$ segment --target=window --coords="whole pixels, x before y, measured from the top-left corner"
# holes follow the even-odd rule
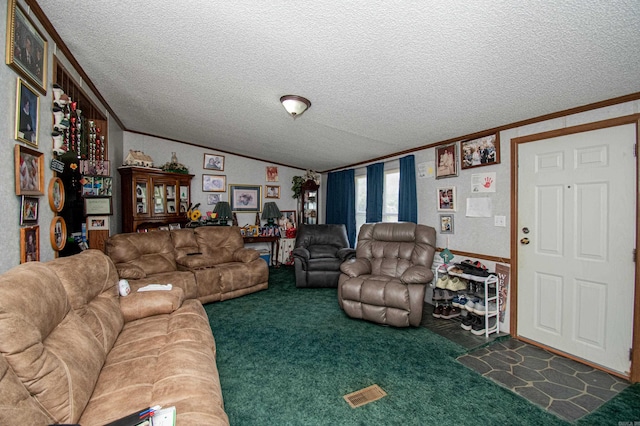
[[[382,222],[398,222],[399,186],[399,169],[389,170],[384,172],[384,182],[383,203]],[[356,229],[359,230],[362,225],[366,222],[367,181],[366,174],[355,177],[356,195]]]
[[[366,209],[367,189],[366,185],[367,181],[366,175],[355,176],[356,196],[356,234],[360,228],[366,221]]]
[[[398,222],[399,189],[399,180],[400,174],[398,169],[395,170],[385,171],[384,176],[383,211],[383,222]]]

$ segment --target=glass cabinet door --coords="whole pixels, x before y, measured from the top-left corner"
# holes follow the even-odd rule
[[[183,185],[181,185],[180,188],[179,199],[180,207],[179,212],[182,213],[186,213],[189,205],[189,186]]]
[[[154,184],[154,195],[153,200],[154,200],[153,204],[154,214],[160,214],[165,212],[165,184]]]
[[[167,213],[172,214],[176,213],[177,200],[176,195],[176,185],[172,185],[166,184],[166,203]]]
[[[137,181],[136,184],[135,203],[136,209],[134,213],[140,215],[148,213],[147,182],[145,181]]]
[[[306,224],[317,224],[317,190],[310,190],[304,192],[304,213],[305,217],[304,220]]]

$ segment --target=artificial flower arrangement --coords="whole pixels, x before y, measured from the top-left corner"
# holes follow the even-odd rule
[[[178,162],[177,157],[175,152],[172,154],[171,161],[166,163],[161,166],[161,170],[168,172],[186,174],[190,173],[187,167],[181,163]]]

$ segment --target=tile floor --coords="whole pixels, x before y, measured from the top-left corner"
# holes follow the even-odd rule
[[[559,356],[532,345],[509,338],[473,351],[458,358],[459,362],[518,394],[565,420],[574,421],[593,411],[627,387],[629,383],[614,376],[564,357]]]
[[[509,338],[505,333],[491,335],[488,339],[484,336],[476,336],[461,328],[459,319],[445,320],[432,318],[433,305],[426,304],[421,325],[441,335],[470,350],[467,354],[460,356],[458,361],[489,379],[520,395],[535,404],[565,420],[574,421],[593,411],[612,398],[628,386],[628,382],[606,373],[575,361],[557,355],[532,345]]]

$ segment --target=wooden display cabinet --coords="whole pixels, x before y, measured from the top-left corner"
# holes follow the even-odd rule
[[[122,204],[122,233],[136,232],[144,223],[144,227],[155,227],[177,223],[183,224],[189,221],[185,214],[190,202],[190,183],[194,175],[166,172],[139,167],[123,167],[118,169],[121,176]]]
[[[318,199],[319,185],[312,180],[308,180],[301,185],[301,211],[300,218],[302,224],[318,224],[318,215],[319,203]]]

